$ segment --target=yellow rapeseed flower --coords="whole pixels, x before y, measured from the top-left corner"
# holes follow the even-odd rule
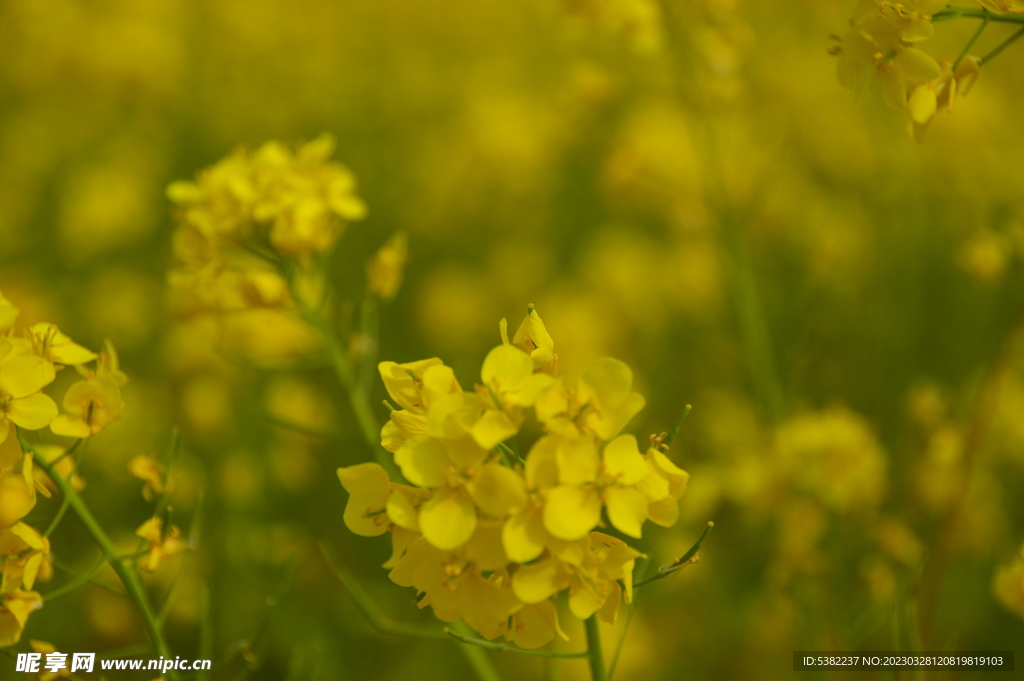
[[[140,562],[140,569],[151,573],[156,571],[162,561],[185,550],[188,546],[181,538],[180,530],[177,526],[171,525],[165,534],[163,527],[163,520],[158,517],[153,517],[142,524],[136,531],[136,535],[149,542],[149,552],[144,561]]]
[[[32,612],[41,608],[43,604],[42,597],[37,593],[32,591],[16,590],[11,592],[0,595],[0,648],[14,645],[20,641],[22,633],[29,617]]]
[[[397,292],[402,280],[403,271],[408,258],[407,237],[404,232],[398,232],[388,240],[366,265],[367,290],[373,295],[384,300],[392,300]]]
[[[164,481],[166,470],[163,464],[151,456],[143,455],[136,455],[127,464],[129,473],[135,477],[145,482],[142,493],[144,499],[151,502],[156,495],[164,493]]]

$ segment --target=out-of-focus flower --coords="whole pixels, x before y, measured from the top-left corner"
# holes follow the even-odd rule
[[[403,271],[408,258],[407,237],[404,232],[398,232],[390,238],[372,258],[367,264],[366,270],[367,280],[367,288],[370,293],[384,300],[390,300],[394,298],[402,281]]]
[[[36,502],[36,487],[33,473],[32,454],[25,454],[20,461],[20,468],[9,470],[0,470],[0,529],[12,526],[31,511]]]
[[[166,470],[163,464],[151,456],[143,455],[137,455],[128,461],[128,469],[130,474],[145,482],[142,493],[144,499],[151,502],[157,494],[162,494],[165,490],[164,481]]]
[[[172,524],[165,533],[163,526],[163,520],[157,516],[143,523],[136,531],[136,535],[149,542],[149,553],[140,564],[140,569],[151,573],[156,571],[162,561],[189,548],[186,542],[182,540],[179,528]]]
[[[85,438],[95,435],[108,425],[120,419],[124,405],[120,389],[116,382],[110,377],[99,375],[77,382],[70,386],[64,397],[63,404],[66,414],[59,415],[50,424],[51,431],[58,435],[77,438]]]
[[[32,591],[16,590],[11,592],[0,595],[0,647],[9,647],[19,642],[23,631],[29,617],[32,612],[41,608],[43,604],[42,597],[37,593]]]
[[[997,598],[1003,606],[1020,617],[1024,619],[1024,545],[1012,563],[999,568],[994,576],[993,585],[993,590]]]
[[[977,4],[989,10],[998,14],[1006,13],[1017,14],[1024,14],[1024,0],[976,0]]]
[[[937,77],[915,87],[909,96],[907,106],[912,134],[917,141],[924,141],[938,112],[944,109],[952,113],[955,95],[967,96],[981,74],[979,57],[967,54],[954,72],[952,68],[953,60],[943,60],[939,62],[941,71]]]
[[[864,419],[844,408],[832,408],[824,411],[799,415],[782,424],[776,431],[774,449],[778,464],[798,487],[818,498],[825,506],[840,512],[874,509],[882,499],[885,491],[887,463],[885,453]]]
[[[35,529],[23,523],[18,523],[8,528],[0,531],[0,557],[5,557],[3,565],[3,579],[0,593],[10,593],[20,589],[31,590],[37,580],[46,581],[52,576],[52,566],[49,561],[50,551],[50,541]]]
[[[57,678],[70,678],[70,673],[69,666],[65,664],[63,668],[58,669],[56,672],[49,671],[44,665],[42,671],[39,672],[38,681],[51,681]],[[36,652],[41,654],[45,657],[50,654],[59,652],[54,645],[46,641],[30,640],[30,647]]]

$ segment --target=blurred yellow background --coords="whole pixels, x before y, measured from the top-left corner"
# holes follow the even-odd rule
[[[403,362],[439,355],[470,386],[484,353],[499,342],[498,319],[518,320],[531,301],[544,316],[566,375],[577,376],[593,359],[610,353],[630,364],[649,406],[626,428],[641,437],[670,428],[686,402],[695,405],[672,453],[692,475],[679,526],[650,531],[638,545],[658,565],[684,553],[709,519],[717,524],[696,565],[642,593],[618,673],[620,679],[789,679],[792,650],[891,649],[1020,649],[1024,596],[997,598],[992,581],[1024,542],[1024,315],[1024,195],[1020,162],[1024,155],[1024,44],[1011,45],[921,145],[873,90],[856,101],[837,81],[827,35],[845,31],[853,2],[742,3],[731,0],[526,0],[514,3],[311,0],[7,0],[0,4],[0,290],[22,310],[22,321],[51,320],[88,348],[111,338],[132,381],[125,389],[125,418],[98,437],[84,469],[85,496],[109,532],[131,544],[147,508],[125,466],[132,456],[165,451],[172,426],[181,426],[184,445],[174,513],[188,520],[205,488],[202,544],[177,592],[168,622],[173,651],[184,655],[198,645],[202,580],[210,586],[216,665],[255,650],[251,679],[472,678],[455,644],[375,635],[318,555],[317,540],[329,540],[390,617],[433,622],[377,567],[390,555],[387,542],[353,537],[340,522],[345,499],[333,469],[368,459],[341,393],[324,367],[263,371],[303,344],[304,338],[242,322],[226,331],[168,294],[172,221],[165,188],[241,147],[335,135],[338,159],[353,171],[369,215],[346,229],[331,263],[334,282],[347,296],[338,318],[354,320],[367,260],[394,232],[407,232],[410,258],[399,296],[381,311],[380,358]],[[86,586],[34,615],[25,636],[79,652],[139,644],[141,631],[129,600]],[[499,655],[494,660],[507,678],[586,678],[586,663]],[[98,554],[73,518],[52,535],[54,553],[87,568]],[[977,24],[966,20],[937,24],[929,54],[955,58]],[[267,415],[328,433],[316,438],[273,426]],[[46,525],[57,504],[42,499],[27,521]],[[994,25],[979,43],[988,50],[1012,31]],[[157,575],[154,589],[166,588],[175,570]],[[374,379],[372,405],[386,395]],[[581,628],[566,647],[579,650]]]

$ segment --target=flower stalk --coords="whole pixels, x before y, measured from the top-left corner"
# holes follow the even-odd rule
[[[107,561],[125,586],[128,595],[135,603],[143,619],[144,625],[151,642],[157,653],[164,658],[172,658],[171,653],[156,615],[150,603],[145,588],[136,572],[128,568],[111,540],[93,515],[84,501],[71,486],[68,481],[38,454],[35,449],[24,437],[19,429],[17,436],[23,449],[33,453],[35,465],[39,467],[52,479],[102,551]],[[170,670],[166,673],[172,681],[176,681],[180,678],[176,670]]]

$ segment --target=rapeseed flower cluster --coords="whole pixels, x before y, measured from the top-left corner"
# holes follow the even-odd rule
[[[981,59],[965,52],[961,57],[937,60],[917,46],[934,34],[933,16],[948,7],[946,0],[907,0],[903,2],[888,0],[861,0],[857,5],[850,20],[850,28],[842,36],[832,36],[836,43],[831,52],[838,57],[837,74],[841,84],[859,96],[866,83],[877,84],[885,101],[891,108],[907,112],[909,132],[919,141],[924,141],[938,111],[945,109],[951,111],[956,94],[967,95],[980,75]],[[979,4],[988,6],[994,3],[979,0]]]
[[[16,335],[14,329],[20,311],[0,293],[0,562],[2,569],[0,588],[0,648],[18,642],[30,614],[42,606],[42,597],[32,589],[38,581],[47,581],[53,574],[49,538],[21,520],[35,507],[38,493],[49,497],[56,485],[34,465],[33,452],[24,451],[15,429],[37,431],[48,427],[56,435],[82,439],[90,437],[121,417],[123,405],[120,389],[127,379],[119,369],[116,351],[108,341],[101,352],[95,353],[74,342],[52,323],[35,323]],[[34,452],[78,490],[84,485],[75,473],[68,448],[52,444],[35,446]],[[53,399],[42,390],[55,381],[57,373],[70,366],[78,372],[79,380],[70,385],[64,395],[62,413]]]
[[[168,187],[167,194],[178,210],[178,226],[174,235],[174,251],[180,264],[170,275],[171,285],[191,292],[210,308],[220,310],[288,306],[291,301],[289,283],[274,262],[283,257],[296,264],[300,272],[312,273],[317,257],[332,250],[349,222],[364,218],[366,207],[355,194],[355,178],[347,168],[329,160],[334,150],[334,139],[327,134],[292,149],[277,141],[266,142],[253,153],[242,148],[199,173],[194,181],[176,181]]]
[[[668,458],[657,439],[643,452],[634,436],[620,432],[645,403],[643,396],[632,390],[633,374],[627,365],[610,357],[594,361],[574,386],[558,375],[554,342],[533,306],[510,341],[502,319],[502,344],[490,351],[483,362],[479,382],[471,390],[462,388],[452,369],[436,358],[407,363],[383,362],[378,366],[389,395],[398,405],[381,431],[381,440],[410,485],[391,481],[383,466],[370,462],[337,470],[349,496],[344,516],[347,527],[363,537],[391,533],[394,553],[385,564],[394,583],[417,589],[419,608],[430,606],[442,621],[463,620],[487,639],[503,637],[525,648],[540,647],[562,632],[552,598],[567,589],[569,610],[576,617],[614,621],[622,603],[632,601],[632,566],[641,553],[620,539],[599,530],[609,525],[626,536],[640,538],[645,520],[669,527],[678,519],[678,500],[686,490],[689,476]],[[521,460],[512,444],[529,417],[535,418],[544,432]]]

